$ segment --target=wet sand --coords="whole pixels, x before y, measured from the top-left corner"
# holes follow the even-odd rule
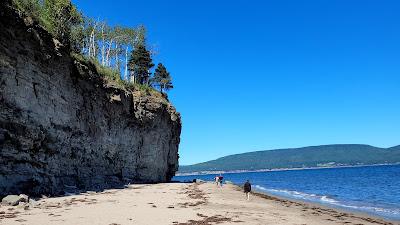
[[[212,224],[240,224],[303,225],[359,225],[364,224],[399,225],[399,222],[393,222],[360,214],[349,213],[312,204],[292,201],[256,193],[251,196],[251,200],[247,201],[243,192],[236,185],[228,184],[221,188],[212,183],[195,184],[175,183],[167,184],[131,185],[124,189],[114,189],[96,193],[89,192],[71,196],[40,199],[37,204],[26,210],[19,207],[0,206],[0,224],[15,225],[33,225],[64,224],[73,225],[84,224],[95,225],[156,224],[187,225],[199,224],[203,225]]]

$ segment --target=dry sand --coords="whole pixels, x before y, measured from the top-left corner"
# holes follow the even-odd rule
[[[90,192],[72,196],[49,198],[39,200],[37,205],[27,210],[16,207],[0,206],[0,224],[14,225],[36,225],[59,224],[78,225],[82,224],[97,225],[118,225],[133,224],[137,225],[168,224],[182,225],[191,224],[238,224],[305,225],[335,225],[340,224],[344,225],[377,224],[400,224],[396,222],[391,222],[362,215],[339,211],[311,204],[291,201],[259,194],[253,194],[250,201],[246,201],[243,192],[236,186],[229,184],[220,189],[211,183],[196,184],[170,183],[171,184],[132,185],[124,189],[115,189],[97,193]]]

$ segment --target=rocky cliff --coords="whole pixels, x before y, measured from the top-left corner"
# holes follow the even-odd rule
[[[180,116],[166,98],[152,91],[127,90],[102,78],[91,66],[74,60],[65,49],[59,47],[51,35],[28,18],[23,18],[11,8],[0,4],[0,100],[1,104],[0,115],[0,195],[17,193],[38,194],[61,194],[72,189],[96,190],[120,185],[130,182],[168,182],[178,168],[178,147],[180,140],[181,125]]]

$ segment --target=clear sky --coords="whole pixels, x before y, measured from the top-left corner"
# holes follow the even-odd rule
[[[73,0],[86,15],[97,18],[105,18],[112,24],[131,26],[143,24],[147,27],[149,44],[157,46],[159,53],[154,60],[163,62],[173,77],[174,89],[169,93],[170,99],[182,115],[183,125],[180,149],[180,163],[184,165],[200,162],[231,154],[257,150],[340,143],[353,143],[368,144],[380,147],[388,147],[400,144],[400,1],[335,0],[279,0],[239,1],[229,0],[167,1],[95,0]]]

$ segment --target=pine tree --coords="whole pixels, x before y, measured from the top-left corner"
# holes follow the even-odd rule
[[[161,93],[163,93],[163,90],[167,91],[173,88],[172,81],[170,74],[162,63],[159,63],[155,71],[153,79],[152,79],[155,86],[158,86],[160,89]]]
[[[133,76],[133,81],[134,83],[145,84],[149,85],[150,70],[154,65],[152,62],[151,56],[149,51],[148,51],[144,45],[140,44],[136,46],[135,45],[135,49],[132,52],[129,60],[128,67],[131,72],[132,78]]]

